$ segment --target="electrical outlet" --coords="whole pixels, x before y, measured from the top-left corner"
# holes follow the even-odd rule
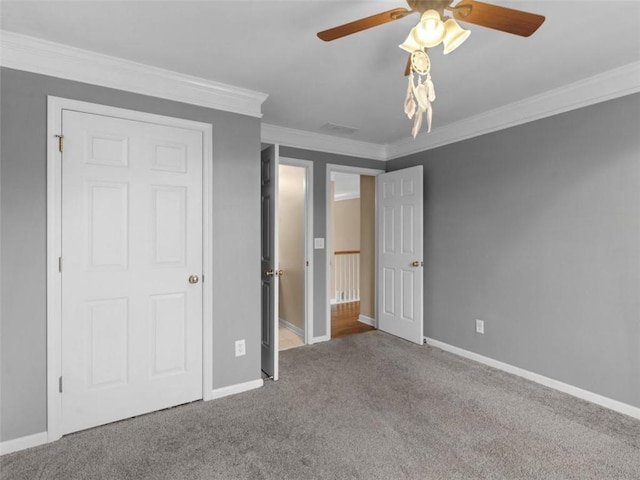
[[[479,319],[476,319],[476,332],[482,334],[484,334],[484,321]]]
[[[236,357],[245,355],[246,353],[245,340],[243,339],[235,342],[235,355]]]

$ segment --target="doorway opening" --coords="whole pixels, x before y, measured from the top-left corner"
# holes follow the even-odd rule
[[[310,193],[311,185],[310,181],[312,166],[310,162],[281,157],[278,168],[278,223],[279,229],[278,240],[279,268],[283,273],[279,279],[278,320],[279,336],[278,347],[280,351],[298,347],[310,343],[311,292],[310,285],[312,278],[310,274],[312,249],[310,245],[311,235],[309,228],[312,214]]]
[[[267,378],[279,379],[279,348],[285,349],[313,342],[313,256],[312,239],[313,213],[313,165],[311,161],[279,157],[279,145],[263,145],[261,153],[262,172],[261,177],[261,227],[262,231],[261,248],[262,270],[262,331],[261,368]],[[281,344],[281,331],[284,335]]]
[[[351,167],[332,166],[328,172],[327,218],[328,222],[328,293],[329,301],[327,330],[331,339],[376,329],[375,274],[375,221],[376,217],[375,200],[376,171],[372,171]]]

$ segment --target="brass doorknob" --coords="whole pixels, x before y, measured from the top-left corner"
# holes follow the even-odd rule
[[[189,283],[193,284],[197,284],[199,280],[199,277],[196,275],[191,275],[188,280],[189,280]]]
[[[283,276],[284,274],[283,269],[282,271],[281,269],[277,271],[276,274],[278,276]]]
[[[413,267],[418,267],[420,266],[420,262],[418,261],[413,261],[412,264]]]
[[[266,277],[272,277],[274,275],[274,271],[272,270],[265,270],[265,272],[264,273]]]

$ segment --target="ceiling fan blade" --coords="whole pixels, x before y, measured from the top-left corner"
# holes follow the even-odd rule
[[[330,41],[367,29],[402,18],[412,12],[404,8],[397,8],[364,18],[339,26],[320,32],[316,35],[321,39],[325,41]]]
[[[462,0],[458,5],[449,8],[453,11],[454,19],[501,31],[525,37],[532,35],[540,26],[545,20],[544,16],[472,0]]]

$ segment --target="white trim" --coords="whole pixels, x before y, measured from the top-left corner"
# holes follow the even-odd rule
[[[0,442],[0,455],[4,455],[10,453],[42,445],[48,442],[48,437],[47,432],[41,432],[39,433],[21,437],[11,440]]]
[[[388,158],[387,151],[387,147],[384,145],[350,139],[274,125],[263,123],[261,127],[261,138],[263,143],[276,143],[287,146],[292,147],[369,159],[384,160]]]
[[[218,388],[211,391],[211,399],[217,399],[236,394],[259,388],[264,385],[263,379],[259,379],[250,381],[225,387]]]
[[[313,337],[312,342],[310,343],[314,344],[328,341],[331,339],[330,336],[331,335],[325,335],[323,336]]]
[[[331,289],[331,271],[330,262],[332,257],[331,253],[332,249],[331,242],[331,225],[330,204],[331,200],[330,189],[332,174],[334,172],[347,173],[359,175],[376,176],[385,172],[381,169],[373,169],[354,166],[333,164],[326,164],[325,199],[325,273],[326,277],[325,282],[326,286],[325,305],[327,306],[326,317],[326,335],[322,338],[326,337],[327,341],[331,339],[331,305],[335,304]],[[377,218],[377,203],[374,208],[376,209],[376,220]],[[376,267],[373,267],[377,270],[377,253],[376,256]],[[377,290],[377,282],[376,284],[376,292]]]
[[[304,220],[305,224],[305,258],[309,263],[305,272],[305,308],[304,331],[302,336],[306,345],[312,343],[312,335],[314,324],[314,260],[313,229],[314,207],[313,184],[313,161],[284,157],[279,158],[279,164],[301,167],[305,169],[305,216]]]
[[[346,200],[359,199],[360,197],[360,192],[346,192],[348,193],[336,194],[334,195],[335,201],[341,201]]]
[[[640,92],[640,62],[635,62],[630,64],[515,102],[433,130],[430,134],[420,136],[414,141],[410,137],[388,145],[386,160],[397,158],[431,149],[519,125],[627,95]]]
[[[212,227],[210,222],[212,203],[212,125],[204,123],[73,100],[48,95],[47,100],[47,295],[47,438],[49,442],[61,438],[62,403],[58,388],[58,380],[62,373],[61,355],[62,349],[61,329],[62,325],[61,310],[61,278],[58,268],[58,258],[61,254],[61,155],[58,150],[55,135],[62,131],[62,110],[64,109],[148,122],[200,131],[203,136],[203,272],[206,281],[211,278],[211,266],[212,252]],[[203,400],[213,400],[212,379],[213,337],[212,290],[208,288],[203,288],[203,352],[202,389]]]
[[[362,314],[359,314],[358,321],[364,324],[376,327],[376,323],[375,319],[372,318]]]
[[[274,153],[273,164],[274,162],[273,193],[273,207],[274,215],[273,221],[274,225],[273,234],[273,243],[274,247],[273,252],[273,266],[274,270],[279,268],[279,198],[278,194],[279,190],[279,164],[280,160],[279,149],[279,145],[273,145]],[[273,352],[273,373],[272,377],[273,381],[279,380],[279,330],[275,324],[274,329],[272,342]],[[274,307],[274,314],[273,323],[279,316],[279,281],[277,277],[272,277],[272,282],[271,284],[273,292],[272,302]]]
[[[213,276],[213,155],[213,125],[204,125],[203,135],[203,244],[203,270],[202,274],[203,280],[203,343],[202,347],[203,361],[203,401],[212,401],[213,381],[213,292],[211,287]]]
[[[281,318],[279,318],[279,325],[288,330],[294,333],[298,336],[302,338],[304,338],[304,330],[297,326]]]
[[[47,157],[46,161],[47,189],[47,261],[47,287],[46,291],[47,325],[47,433],[49,443],[62,437],[61,421],[62,413],[61,397],[58,391],[58,380],[62,373],[61,350],[62,341],[61,332],[61,280],[57,263],[61,253],[61,156],[57,149],[57,143],[54,135],[61,132],[61,114],[62,106],[58,98],[49,96],[47,100]]]
[[[358,175],[373,176],[377,176],[378,174],[385,173],[385,169],[374,169],[348,165],[334,164],[327,164],[327,177],[330,182],[331,172],[336,172],[352,174]]]
[[[267,94],[159,68],[24,35],[2,30],[0,36],[2,46],[1,65],[6,67],[142,94],[260,118],[262,104],[268,96]]]
[[[615,411],[635,418],[640,420],[640,408],[585,390],[580,388],[518,367],[457,347],[448,344],[440,341],[425,337],[425,342],[429,345],[460,356],[489,366],[524,378],[534,382]]]

